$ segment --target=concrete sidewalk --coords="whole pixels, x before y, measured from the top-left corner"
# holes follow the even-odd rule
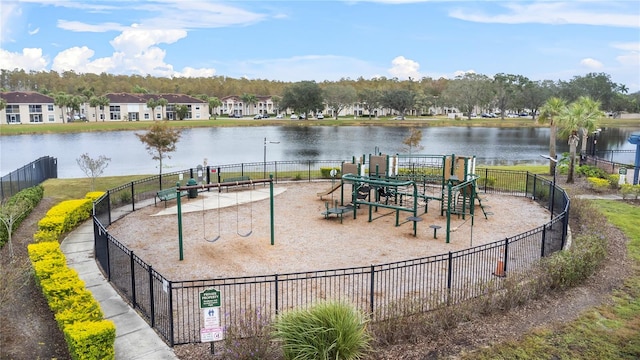
[[[94,258],[93,222],[89,219],[66,237],[61,244],[61,248],[66,257],[68,266],[76,270],[88,289],[100,304],[105,318],[114,322],[116,327],[115,352],[115,359],[138,360],[177,359],[173,349],[168,346],[138,313],[129,306],[112,287],[103,276]]]

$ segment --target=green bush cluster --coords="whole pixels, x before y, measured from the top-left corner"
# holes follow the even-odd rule
[[[480,177],[477,181],[478,187],[482,189],[487,188],[493,188],[497,182],[497,178],[493,177]]]
[[[597,192],[600,192],[610,188],[610,183],[608,179],[606,179],[595,177],[588,177],[587,180],[593,190]]]
[[[318,304],[309,309],[292,310],[279,315],[274,325],[275,329],[275,337],[281,341],[286,359],[307,360],[328,360],[333,359],[348,360],[363,359],[370,350],[371,337],[367,331],[366,326],[367,322],[366,317],[351,305],[339,302],[328,302]]]
[[[577,167],[576,172],[578,174],[584,176],[588,178],[593,178],[608,179],[609,174],[604,170],[598,167],[589,165],[583,165]]]
[[[3,210],[10,211],[12,207],[18,206],[21,208],[22,212],[13,224],[12,230],[14,231],[18,228],[22,221],[26,218],[42,199],[44,191],[44,188],[40,185],[30,188],[24,189],[8,199],[2,206]],[[8,234],[6,226],[0,226],[0,248],[8,241]]]
[[[34,236],[36,241],[58,241],[61,235],[70,231],[91,216],[93,201],[102,196],[103,192],[90,192],[84,199],[80,199],[64,201],[56,205],[49,210],[43,219],[38,222],[38,230]]]
[[[621,192],[623,199],[628,199],[632,198],[636,199],[640,198],[640,184],[636,185],[628,184],[623,184],[621,187]]]
[[[61,250],[57,241],[46,241],[28,245],[28,253],[37,281],[40,286],[59,327],[64,334],[72,359],[115,359],[114,345],[115,341],[115,326],[112,321],[106,320],[98,303],[87,289],[75,270],[67,267],[65,257]]]

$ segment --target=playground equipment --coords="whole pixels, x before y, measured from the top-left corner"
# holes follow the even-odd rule
[[[250,189],[249,193],[250,199],[249,198],[250,216],[250,230],[246,233],[240,233],[240,223],[239,206],[238,194],[236,191],[236,232],[239,236],[243,237],[247,237],[251,235],[253,231],[253,213],[252,194]]]
[[[375,155],[362,156],[358,160],[354,157],[351,163],[342,163],[342,178],[340,184],[332,183],[332,187],[326,191],[316,194],[321,197],[332,193],[341,188],[341,202],[336,201],[333,208],[326,204],[325,218],[334,213],[341,218],[343,213],[353,211],[355,220],[360,205],[369,206],[369,222],[373,221],[373,210],[377,211],[379,207],[393,209],[396,215],[396,226],[400,225],[399,214],[402,210],[411,214],[406,219],[413,222],[415,237],[418,223],[423,219],[418,216],[418,208],[424,206],[424,213],[428,212],[429,201],[440,201],[440,216],[446,216],[446,242],[450,243],[450,234],[468,222],[473,226],[475,205],[476,201],[487,220],[489,214],[477,193],[476,156],[409,154],[400,154],[392,155],[379,154]],[[345,206],[345,184],[352,184],[351,195],[351,207]],[[457,215],[466,221],[454,228],[451,227],[451,215]],[[437,225],[433,224],[431,228],[436,230]]]
[[[221,237],[221,231],[220,208],[220,196],[218,196],[217,199],[217,233],[214,237],[210,238],[207,238],[206,224],[205,211],[205,200],[203,196],[202,198],[202,219],[203,235],[203,239],[208,242],[214,242],[220,239]]]
[[[387,208],[395,210],[396,218],[395,225],[400,226],[399,215],[400,211],[410,212],[410,218],[417,218],[417,206],[418,192],[414,181],[409,180],[407,181],[381,178],[377,179],[349,174],[343,174],[342,179],[353,183],[352,199],[354,220],[357,216],[357,210],[360,205],[369,205],[369,222],[373,221],[373,209],[378,207]],[[380,201],[381,196],[379,191],[373,191],[373,199],[371,193],[373,189],[383,189],[388,194],[398,193],[398,189],[405,187],[412,188],[412,197],[411,206],[403,206],[402,203],[388,201],[389,197],[388,195],[385,202]],[[414,236],[416,236],[417,230],[417,221],[413,221]]]
[[[179,181],[176,185],[176,191],[178,194],[183,191],[195,191],[214,188],[217,188],[219,193],[223,187],[228,187],[244,185],[252,185],[262,183],[269,183],[270,191],[270,211],[271,245],[274,245],[275,241],[274,220],[274,206],[273,201],[274,197],[273,184],[273,176],[271,173],[269,179],[248,180],[242,181],[228,182],[194,185],[181,186]],[[184,258],[183,247],[182,214],[181,197],[178,195],[177,200],[178,237],[179,243],[179,259],[181,262]],[[238,227],[237,228],[238,235],[243,236],[249,236],[252,232],[252,230],[245,235],[241,234]],[[237,221],[239,222],[238,209],[237,211]],[[237,199],[235,204],[239,206]],[[253,223],[251,218],[251,228]]]

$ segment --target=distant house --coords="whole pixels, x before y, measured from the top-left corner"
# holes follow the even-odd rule
[[[235,95],[227,96],[220,99],[222,104],[219,108],[213,110],[220,114],[226,114],[231,117],[236,116],[251,116],[259,114],[262,115],[266,115],[275,113],[276,109],[271,96],[256,96],[257,100],[256,104],[244,104],[240,96]]]
[[[109,100],[109,105],[92,108],[88,102],[80,105],[81,111],[71,119],[70,113],[64,114],[65,109],[54,104],[54,98],[35,92],[1,92],[0,96],[6,103],[5,109],[0,110],[0,118],[3,124],[14,124],[61,123],[69,121],[133,121],[148,120],[177,119],[176,106],[181,105],[187,106],[188,111],[185,119],[209,119],[209,102],[186,95],[174,94],[140,94],[114,93],[105,95]],[[162,98],[167,101],[167,106],[159,106],[152,110],[147,107],[147,101],[153,98],[157,100]]]
[[[5,101],[6,105],[4,109],[0,110],[0,119],[3,119],[2,122],[8,124],[28,124],[49,123],[62,122],[63,113],[58,107],[54,105],[54,99],[48,96],[35,92],[1,92],[0,97]]]
[[[185,119],[209,119],[209,109],[208,102],[203,100],[186,95],[174,94],[140,94],[118,93],[111,93],[104,95],[110,100],[109,108],[104,115],[100,114],[100,120],[119,121],[161,120],[164,119],[173,120],[178,119],[175,108],[179,105],[185,105],[189,109]],[[151,110],[147,105],[147,102],[152,99],[164,99],[168,102],[166,106],[158,106]]]

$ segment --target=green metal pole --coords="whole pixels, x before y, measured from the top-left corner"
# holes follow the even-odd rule
[[[274,228],[274,200],[273,179],[273,174],[270,174],[270,225],[271,241],[271,245],[274,245],[275,241]]]
[[[183,259],[183,244],[182,223],[181,202],[180,189],[179,191],[180,183],[181,182],[177,182],[176,186],[177,196],[177,210],[178,222],[179,244],[179,260],[182,261]]]

